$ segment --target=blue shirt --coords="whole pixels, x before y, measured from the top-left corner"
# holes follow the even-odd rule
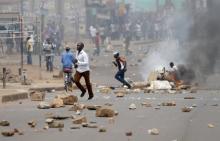
[[[68,68],[72,69],[72,66],[75,60],[75,58],[72,52],[70,51],[66,52],[66,51],[62,53],[61,63],[63,64],[63,68]]]

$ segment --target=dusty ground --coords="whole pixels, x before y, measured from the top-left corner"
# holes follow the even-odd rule
[[[0,141],[37,141],[41,140],[54,141],[59,141],[61,140],[70,141],[74,140],[79,141],[104,141],[102,140],[108,141],[112,140],[119,141],[147,141],[145,140],[155,141],[219,141],[220,121],[219,114],[220,96],[218,90],[201,90],[194,94],[190,94],[186,92],[176,94],[160,93],[160,92],[148,94],[141,93],[132,93],[122,98],[117,98],[113,93],[109,94],[102,94],[98,93],[98,89],[94,86],[95,97],[92,101],[87,101],[87,95],[83,98],[79,98],[79,102],[85,104],[90,104],[103,105],[106,103],[111,103],[113,104],[112,108],[118,111],[119,115],[115,117],[115,124],[110,124],[108,119],[104,118],[95,118],[95,111],[84,110],[81,114],[86,116],[89,121],[95,121],[100,126],[106,127],[107,131],[106,133],[99,133],[97,129],[92,129],[84,128],[73,130],[69,128],[73,126],[72,119],[64,120],[65,126],[64,130],[61,132],[56,129],[43,130],[45,119],[45,114],[49,112],[57,114],[70,116],[76,113],[72,111],[68,111],[69,105],[64,108],[56,109],[40,110],[36,108],[38,102],[32,102],[29,100],[22,101],[22,103],[16,102],[0,105],[0,120],[6,120],[10,121],[11,125],[10,127],[0,127],[0,132],[9,129],[18,128],[24,131],[24,135],[20,136],[16,135],[12,137],[7,138],[0,135]],[[98,86],[102,85],[113,86],[118,86],[122,85],[113,78],[116,70],[111,63],[112,59],[112,53],[103,53],[101,57],[95,57],[91,63],[91,74],[92,82]],[[141,60],[149,48],[153,46],[152,44],[146,44],[143,50],[140,45],[138,45],[131,49],[136,53],[133,55],[128,57],[129,67],[126,75],[130,80],[137,81],[142,81],[143,79],[138,70],[141,64]],[[63,84],[62,79],[58,80],[53,80],[52,75],[58,73],[58,69],[53,73],[49,73],[45,72],[45,67],[43,67],[41,72],[43,80],[39,80],[39,75],[38,60],[36,56],[34,62],[35,66],[25,66],[28,70],[28,75],[33,81],[42,82],[49,81]],[[173,107],[160,107],[159,111],[154,108],[161,102],[176,101],[177,106]],[[181,108],[185,106],[192,106],[193,104],[197,106],[189,113],[182,113]],[[46,101],[52,100],[56,95],[65,92],[54,92],[46,94]],[[160,134],[156,136],[150,135],[148,134],[148,130],[152,128],[156,128],[160,130]],[[33,119],[37,120],[37,126],[35,129],[31,129],[27,124],[27,122]],[[140,102],[147,102],[152,103],[152,107],[142,107]],[[136,103],[137,109],[133,111],[129,110],[128,107],[132,103]],[[185,100],[184,96],[193,96],[197,99],[189,100]],[[128,137],[124,134],[130,131],[133,133],[133,137]],[[55,66],[59,69],[59,57],[56,58]],[[72,94],[79,96],[80,92],[76,89]],[[15,68],[16,63],[20,61],[15,60],[14,65],[10,65],[10,67]],[[208,125],[210,123],[216,126],[213,128],[209,128]],[[87,52],[92,53],[91,47]],[[118,46],[116,50],[121,50]],[[211,106],[217,104],[217,106]]]

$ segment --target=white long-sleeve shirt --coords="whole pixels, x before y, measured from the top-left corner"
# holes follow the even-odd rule
[[[90,70],[89,65],[89,59],[87,54],[83,49],[79,54],[77,50],[76,57],[77,61],[78,60],[77,64],[78,66],[76,70],[81,73],[85,72]]]

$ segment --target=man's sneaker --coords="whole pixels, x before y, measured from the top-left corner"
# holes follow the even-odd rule
[[[130,85],[131,84],[127,85],[128,89],[131,89],[133,87]]]
[[[92,96],[89,96],[88,100],[91,100],[94,96],[95,95],[90,95]]]
[[[80,97],[84,97],[84,96],[86,92],[87,91],[85,91],[81,93]]]

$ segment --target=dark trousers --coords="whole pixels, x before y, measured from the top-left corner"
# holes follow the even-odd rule
[[[32,53],[31,52],[27,52],[27,64],[33,65],[32,64]]]
[[[124,79],[125,71],[124,70],[120,70],[116,73],[115,78],[116,79],[122,83],[124,85],[128,86],[130,89],[131,85]]]
[[[53,69],[53,56],[46,56],[46,65],[47,71],[51,71],[52,73]]]
[[[84,77],[87,89],[88,89],[89,96],[93,96],[92,86],[90,82],[90,71],[83,72],[81,73],[77,71],[76,72],[74,76],[74,80],[76,85],[82,92],[86,92],[86,89],[81,85],[80,81],[81,77]]]

